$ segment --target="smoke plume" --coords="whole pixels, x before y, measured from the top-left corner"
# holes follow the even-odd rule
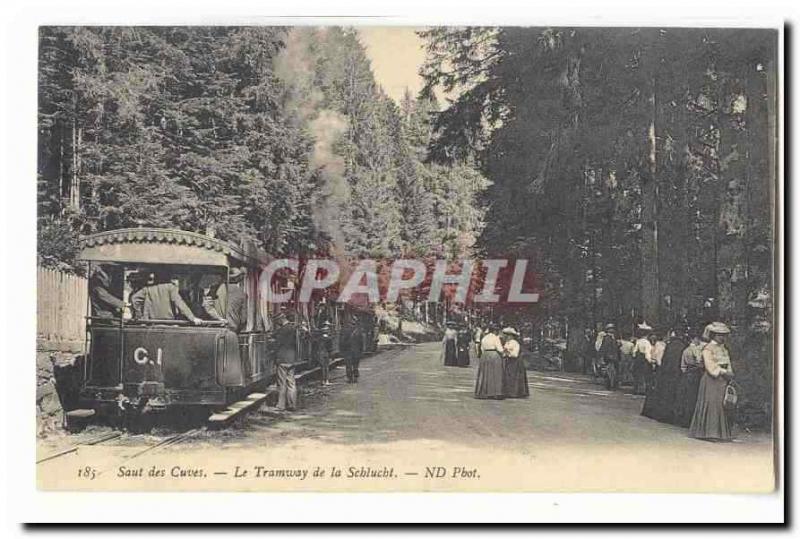
[[[308,130],[314,141],[311,165],[320,173],[321,185],[312,195],[312,209],[315,226],[331,238],[334,255],[341,256],[345,250],[344,236],[339,219],[343,208],[349,199],[349,187],[344,175],[345,165],[343,158],[335,153],[335,145],[348,128],[348,119],[337,111],[325,108],[324,97],[316,80],[316,64],[324,49],[326,30],[307,27],[296,27],[289,30],[283,48],[276,59],[275,73],[284,84],[286,109],[297,126]]]

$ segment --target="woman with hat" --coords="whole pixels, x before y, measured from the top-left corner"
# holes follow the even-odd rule
[[[690,342],[682,353],[680,364],[681,373],[676,397],[675,410],[675,424],[685,428],[689,428],[693,416],[700,384],[704,371],[702,352],[705,344],[701,339],[701,333],[699,329],[692,328],[688,335]]]
[[[470,364],[470,350],[471,334],[468,327],[462,323],[457,327],[456,344],[456,365],[459,367],[468,367]]]
[[[503,383],[504,391],[504,395],[509,398],[527,398],[529,394],[527,375],[524,361],[520,356],[520,345],[518,341],[519,333],[513,328],[507,327],[502,330],[504,365],[504,379]]]
[[[654,384],[647,394],[642,410],[642,415],[661,422],[672,423],[676,421],[677,392],[681,373],[680,366],[682,354],[686,346],[685,342],[684,331],[676,331],[671,333],[667,339],[658,369],[655,374]]]
[[[458,366],[457,355],[457,338],[456,325],[453,321],[448,321],[444,333],[442,344],[441,358],[443,358],[444,366]]]
[[[482,399],[504,399],[503,382],[504,378],[503,357],[503,345],[497,333],[497,328],[496,324],[490,324],[481,341],[481,351],[475,389],[475,398]]]
[[[689,430],[689,436],[694,438],[719,441],[730,441],[732,437],[730,422],[724,407],[724,401],[728,382],[734,378],[729,353],[725,344],[730,330],[723,322],[715,322],[706,326],[703,337],[710,342],[702,350],[703,363],[705,371],[701,379],[698,391],[697,400]]]

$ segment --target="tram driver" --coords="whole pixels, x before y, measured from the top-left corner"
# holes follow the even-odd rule
[[[119,318],[122,314],[124,306],[124,301],[113,292],[114,286],[112,275],[114,269],[114,265],[99,265],[94,270],[88,282],[92,316],[98,318]]]

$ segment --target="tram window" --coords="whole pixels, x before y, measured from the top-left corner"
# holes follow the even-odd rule
[[[144,303],[147,295],[145,289],[149,286],[170,282],[174,284],[182,301],[194,317],[206,320],[224,320],[226,300],[225,268],[198,266],[170,266],[166,267],[134,265],[130,265],[125,267],[125,285],[123,295],[125,306],[125,319],[147,320],[148,316]],[[171,315],[167,312],[160,315],[175,319],[187,318],[190,313],[185,311],[179,306],[173,305]]]

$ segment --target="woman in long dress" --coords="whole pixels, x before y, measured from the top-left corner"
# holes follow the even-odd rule
[[[710,341],[703,349],[702,356],[705,371],[699,385],[697,400],[689,430],[690,437],[714,441],[730,441],[732,437],[731,426],[723,403],[728,382],[734,378],[729,353],[725,344],[730,330],[726,325],[720,322],[715,322],[706,327],[704,335]]]
[[[503,358],[503,345],[498,335],[496,326],[490,326],[482,338],[481,343],[481,357],[480,357],[475,389],[475,398],[482,399],[504,399],[503,382],[504,377]]]
[[[456,365],[460,367],[468,367],[470,364],[470,349],[471,335],[469,329],[463,325],[458,328],[456,342]]]
[[[457,366],[457,333],[452,323],[448,322],[447,327],[444,332],[444,336],[442,342],[442,354],[444,366]]]
[[[524,361],[520,356],[520,345],[517,339],[519,335],[517,331],[510,326],[502,330],[504,343],[503,345],[504,357],[504,393],[507,398],[527,398],[529,394],[527,375]]]
[[[638,395],[645,394],[649,375],[653,368],[653,357],[652,359],[653,346],[652,328],[645,322],[637,325],[637,331],[638,337],[635,343],[633,351],[633,394]]]
[[[635,344],[634,340],[626,334],[620,342],[620,366],[619,381],[620,385],[625,384],[633,384],[633,379],[632,369],[633,367],[633,355]]]
[[[700,381],[704,372],[702,352],[705,344],[700,338],[699,332],[695,331],[691,336],[691,341],[682,353],[681,362],[681,372],[676,399],[675,424],[685,428],[690,426],[696,404]]]
[[[684,339],[677,335],[670,336],[664,350],[659,369],[655,372],[655,379],[652,389],[647,394],[641,414],[652,419],[662,422],[673,423],[675,419],[676,395],[681,372],[680,370],[681,356],[685,347]]]

